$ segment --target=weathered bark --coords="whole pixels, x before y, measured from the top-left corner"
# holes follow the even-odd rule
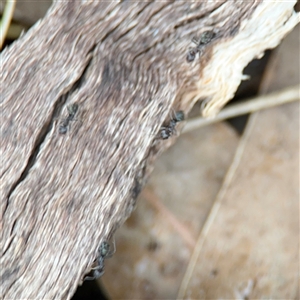
[[[1,233],[1,299],[35,299],[70,298],[95,259],[100,242],[109,238],[131,213],[137,196],[157,154],[170,143],[159,138],[159,131],[165,119],[169,122],[172,111],[183,110],[187,112],[196,100],[208,97],[202,110],[205,116],[214,115],[232,96],[242,78],[242,69],[255,57],[261,55],[266,48],[274,47],[297,24],[299,17],[293,11],[293,3],[234,1],[190,3],[182,2],[104,2],[63,1],[54,4],[48,15],[2,54],[1,95]],[[202,47],[200,56],[190,63],[185,60],[193,36],[199,37],[206,30],[214,31],[215,37]],[[68,115],[67,106],[78,103],[78,111],[69,123],[66,134],[59,134],[60,121]]]

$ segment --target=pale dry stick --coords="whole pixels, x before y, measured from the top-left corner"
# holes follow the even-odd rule
[[[3,43],[4,43],[7,32],[10,25],[11,19],[12,19],[16,3],[16,0],[7,0],[6,3],[4,10],[2,19],[0,23],[0,49],[2,49]]]
[[[188,132],[197,128],[228,119],[234,117],[261,110],[287,103],[299,100],[300,96],[300,86],[296,85],[276,92],[261,96],[249,99],[242,103],[237,104],[224,108],[215,118],[211,119],[207,119],[200,117],[195,118],[188,120],[182,132],[183,133]]]
[[[217,214],[221,206],[223,198],[227,191],[229,186],[231,183],[238,167],[246,145],[250,135],[252,131],[252,127],[254,126],[256,118],[252,118],[250,123],[247,125],[246,130],[243,136],[242,136],[233,161],[226,175],[222,186],[211,209],[205,222],[199,235],[197,243],[187,268],[180,286],[178,294],[177,299],[184,299],[188,285],[190,281],[195,267],[210,228],[215,220]]]
[[[191,235],[189,231],[184,225],[180,223],[174,215],[162,204],[158,198],[152,191],[147,188],[145,188],[142,193],[143,196],[160,212],[165,216],[168,222],[172,225],[189,247],[192,251],[195,248],[196,244],[195,238]]]

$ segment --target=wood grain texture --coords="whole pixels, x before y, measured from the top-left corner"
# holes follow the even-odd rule
[[[231,1],[191,3],[179,2],[103,2],[66,1],[54,3],[47,15],[28,32],[1,54],[1,145],[1,233],[1,299],[37,299],[70,298],[95,258],[100,242],[109,238],[131,212],[135,204],[135,199],[156,156],[168,143],[157,139],[157,134],[165,119],[169,119],[170,111],[181,109],[187,111],[196,99],[190,91],[199,91],[199,77],[203,68],[209,65],[214,56],[212,51],[214,47],[239,35],[241,27],[265,2],[235,2]],[[217,31],[216,37],[204,50],[201,56],[192,64],[188,64],[185,59],[192,37],[213,29]],[[58,134],[60,121],[68,115],[67,106],[76,102],[79,108],[65,135]],[[286,18],[285,26],[273,41],[275,45],[293,26],[295,17],[291,12]],[[288,3],[286,11],[292,11],[292,6]],[[240,81],[242,76],[238,68]]]

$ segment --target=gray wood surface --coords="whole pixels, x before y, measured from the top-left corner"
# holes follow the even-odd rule
[[[162,125],[168,123],[174,111],[183,110],[186,114],[193,100],[183,102],[181,96],[195,85],[199,75],[199,68],[185,61],[189,48],[194,46],[191,40],[207,30],[215,30],[215,38],[201,49],[201,56],[195,57],[204,66],[209,63],[212,47],[238,34],[241,22],[246,21],[259,6],[261,1],[225,2],[202,1],[197,3],[179,2],[103,2],[64,1],[54,3],[47,15],[11,46],[3,51],[1,57],[1,147],[1,233],[1,299],[69,299],[92,265],[101,241],[110,239],[115,231],[124,221],[134,208],[136,198],[158,153],[170,144],[170,140],[160,140],[159,133]],[[79,106],[76,113],[69,109],[75,104]],[[64,134],[58,132],[61,125],[67,130]]]

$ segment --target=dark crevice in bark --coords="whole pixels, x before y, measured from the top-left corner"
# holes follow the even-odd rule
[[[19,214],[15,219],[12,225],[11,229],[10,236],[13,236],[13,233],[16,226],[17,220],[19,216]],[[9,247],[6,249],[5,248],[5,253],[6,251]]]
[[[167,3],[155,11],[150,15],[149,13],[149,15],[145,21],[143,19],[143,27],[145,28],[149,27],[149,25],[151,21],[155,16],[159,14],[164,14],[162,13],[165,8],[170,6],[175,1],[170,1],[172,2],[167,2]],[[148,47],[134,56],[132,62],[134,62],[137,57],[145,53],[147,53],[150,49],[154,48],[157,44],[161,43],[162,39],[154,44],[149,45],[149,47]],[[132,27],[118,37],[118,41],[120,40],[133,30],[140,24],[136,24],[136,25]],[[144,11],[148,5],[143,8]],[[138,13],[140,16],[141,11]],[[155,6],[155,2],[150,4],[154,4]],[[128,51],[128,49],[125,49],[125,51]]]
[[[121,27],[122,29],[122,26],[123,22],[121,21],[120,23],[116,24],[116,26],[110,30],[102,37],[100,42],[103,42],[110,36],[119,28]],[[123,36],[127,34],[138,25],[136,23],[136,25],[127,30],[126,32],[121,34],[118,38],[119,39]],[[151,4],[152,3],[145,3],[147,4],[143,7],[142,7],[140,11],[137,11],[137,14],[140,14],[147,6]]]
[[[9,169],[9,167],[8,167],[4,170],[3,171],[0,176],[0,179],[2,179],[2,178]]]
[[[146,3],[144,7],[139,11],[136,13],[136,16],[139,17],[142,12],[149,6],[154,4],[156,3],[151,2],[147,2],[149,3]]]
[[[20,176],[12,186],[7,195],[7,199],[6,204],[3,210],[3,215],[4,215],[9,204],[9,200],[12,194],[17,187],[27,176],[33,166],[40,151],[40,149],[44,142],[47,136],[52,129],[54,124],[55,116],[58,116],[62,110],[63,107],[72,94],[82,86],[86,80],[86,74],[90,66],[93,57],[91,54],[95,50],[96,44],[91,47],[91,49],[87,52],[87,56],[91,55],[91,56],[86,66],[78,80],[76,81],[66,93],[59,97],[54,107],[52,114],[47,119],[37,136],[32,152],[28,159],[27,164]]]
[[[212,13],[218,9],[223,5],[227,3],[226,2],[222,2],[217,6],[212,9],[213,10],[208,10],[203,13],[198,14],[200,15],[190,17],[183,21],[182,21],[176,25],[174,25],[174,29],[177,29],[184,26],[188,25],[189,23],[198,22],[200,21],[198,20],[202,20],[209,17]]]
[[[124,36],[128,36],[129,33],[136,28],[137,25],[138,27],[138,24],[135,24],[135,25],[131,27],[126,31],[123,32],[118,38],[118,40],[122,39]]]
[[[108,176],[106,182],[105,180],[105,185],[107,185],[111,179],[111,178],[113,175],[113,174],[117,167],[117,165],[115,165],[110,172],[110,174]]]
[[[148,19],[144,25],[145,29],[148,26],[152,18],[156,15],[160,13],[167,7],[173,3],[173,1],[171,2],[169,2],[158,10],[153,13]],[[134,57],[132,61],[133,63],[137,57],[145,53],[146,53],[153,48],[158,44],[162,42],[165,38],[164,39],[159,41],[156,43],[151,45],[135,56]],[[124,37],[129,36],[127,35],[139,25],[137,24],[132,27],[130,27],[127,31],[123,32],[119,37],[118,35],[118,40],[120,40]],[[118,26],[111,30],[102,38],[102,42],[115,31],[117,30],[117,28],[122,24],[121,22]],[[150,4],[154,4],[153,3],[149,3],[141,9],[137,14],[138,15],[140,15]]]
[[[3,275],[0,277],[0,281],[1,283],[6,282],[8,281],[10,277],[16,273],[18,273],[20,269],[20,266],[19,266],[12,268],[4,271]],[[11,288],[11,287],[14,283],[14,281],[12,281],[9,285],[7,290]]]
[[[163,15],[163,13],[164,9],[168,7],[173,4],[174,1],[170,1],[172,2],[168,2],[163,6],[159,8],[159,9],[155,11],[150,15],[149,16],[146,21],[144,25],[145,28],[150,27],[148,26],[154,17],[159,14]]]
[[[6,248],[3,249],[3,253],[2,256],[4,256],[5,255],[7,251],[10,247],[13,241],[13,239],[12,237],[9,243],[8,243]],[[13,226],[11,227],[14,228],[16,221],[15,219]]]
[[[143,51],[138,52],[132,59],[132,63],[136,63],[135,62],[138,58],[139,57],[142,55],[146,54],[148,52],[152,49],[156,47],[156,45],[160,43],[162,41],[159,41],[154,44],[144,49],[143,50]]]
[[[170,1],[172,2],[167,2],[164,6],[160,7],[161,8],[157,10],[151,14],[145,24],[145,27],[149,27],[147,26],[149,25],[151,20],[157,15],[159,14],[163,15],[163,10],[167,7],[169,7],[169,5],[173,4],[174,1]]]

